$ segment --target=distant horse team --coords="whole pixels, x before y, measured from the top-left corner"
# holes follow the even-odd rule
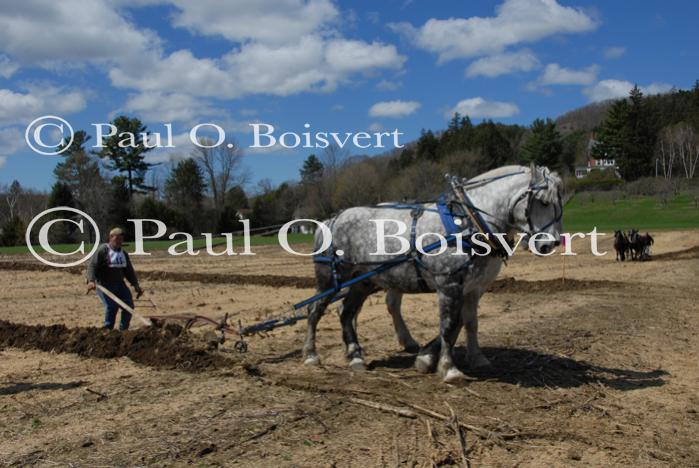
[[[622,230],[615,231],[614,247],[616,252],[616,261],[624,261],[628,256],[633,260],[645,260],[650,258],[650,247],[654,244],[654,240],[649,233],[642,235],[635,229],[631,229],[626,233]]]

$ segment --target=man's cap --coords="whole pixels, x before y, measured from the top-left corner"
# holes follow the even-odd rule
[[[115,236],[124,235],[124,231],[120,228],[118,227],[114,227],[109,233],[110,237],[113,236]]]

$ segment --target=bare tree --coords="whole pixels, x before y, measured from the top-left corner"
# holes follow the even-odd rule
[[[671,128],[666,128],[661,131],[661,136],[659,140],[659,151],[661,166],[663,173],[663,177],[666,179],[671,179],[676,153],[674,150],[673,134]],[[657,168],[656,170],[656,176],[657,174]]]
[[[233,187],[247,183],[249,179],[249,173],[243,166],[243,150],[235,140],[228,140],[214,147],[201,147],[205,146],[213,146],[214,141],[206,138],[199,139],[200,146],[195,147],[192,156],[200,164],[207,178],[208,187],[211,191],[215,208],[219,211],[224,209],[226,192]]]
[[[22,189],[20,183],[15,179],[5,193],[5,197],[9,210],[9,217],[10,219],[14,218],[15,214],[15,208],[17,204],[22,193]]]
[[[699,158],[699,141],[693,127],[685,123],[678,125],[675,132],[675,142],[678,148],[679,158],[682,164],[687,179],[693,178]]]
[[[696,132],[692,126],[684,122],[664,129],[661,134],[660,143],[660,151],[661,161],[665,178],[669,179],[672,174],[673,163],[678,160],[681,165],[686,178],[690,179],[694,177],[699,159],[699,138]]]
[[[322,161],[325,173],[328,175],[333,176],[337,171],[346,161],[349,157],[350,154],[348,148],[343,148],[334,143],[324,149],[322,156]]]

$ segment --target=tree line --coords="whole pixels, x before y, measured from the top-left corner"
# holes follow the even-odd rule
[[[508,125],[487,120],[474,125],[468,116],[454,115],[442,131],[423,130],[418,139],[402,148],[378,156],[354,155],[334,145],[307,157],[299,171],[299,179],[275,186],[268,180],[261,180],[253,189],[254,195],[246,193],[250,177],[243,164],[243,153],[236,141],[229,141],[212,148],[197,147],[188,157],[177,162],[155,164],[146,162],[148,130],[136,117],[118,116],[112,122],[118,130],[98,152],[87,150],[89,135],[79,130],[54,170],[56,181],[48,194],[22,188],[18,181],[0,190],[5,203],[0,205],[0,245],[23,244],[25,224],[37,213],[48,207],[71,206],[87,211],[103,229],[113,226],[129,227],[125,220],[135,217],[160,219],[172,230],[197,234],[203,232],[228,232],[240,229],[239,217],[249,218],[253,226],[272,226],[296,218],[324,219],[346,207],[384,202],[434,199],[445,187],[444,173],[469,177],[506,164],[535,164],[547,166],[569,176],[577,164],[586,164],[588,157],[616,159],[621,180],[632,181],[649,176],[694,178],[699,160],[699,84],[699,80],[691,90],[676,90],[662,95],[646,96],[635,86],[626,98],[589,106],[567,113],[556,121],[549,118],[537,118],[530,126]],[[68,226],[54,231],[55,241],[71,242],[78,234]],[[138,136],[133,146],[118,145],[122,131]]]

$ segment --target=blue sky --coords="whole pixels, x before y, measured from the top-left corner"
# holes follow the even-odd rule
[[[402,143],[417,138],[422,128],[442,129],[454,109],[470,115],[475,122],[488,118],[508,123],[528,124],[537,117],[555,116],[590,102],[625,95],[633,82],[650,93],[690,87],[699,76],[698,32],[692,21],[699,17],[699,3],[674,0],[627,2],[549,0],[455,1],[392,0],[380,2],[341,2],[329,0],[192,1],[180,0],[56,1],[29,0],[4,3],[0,12],[0,185],[18,179],[24,186],[47,190],[54,181],[52,171],[61,156],[43,156],[30,151],[22,136],[28,123],[41,115],[55,114],[93,135],[92,123],[106,122],[119,113],[137,116],[156,132],[168,121],[173,124],[177,148],[150,153],[154,163],[188,155],[191,150],[185,135],[196,123],[216,122],[246,148],[245,164],[252,174],[251,185],[264,178],[277,182],[297,178],[301,162],[312,150],[274,148],[260,153],[252,150],[248,123],[266,122],[283,131],[303,132],[307,122],[313,131],[355,132],[399,129]]]

